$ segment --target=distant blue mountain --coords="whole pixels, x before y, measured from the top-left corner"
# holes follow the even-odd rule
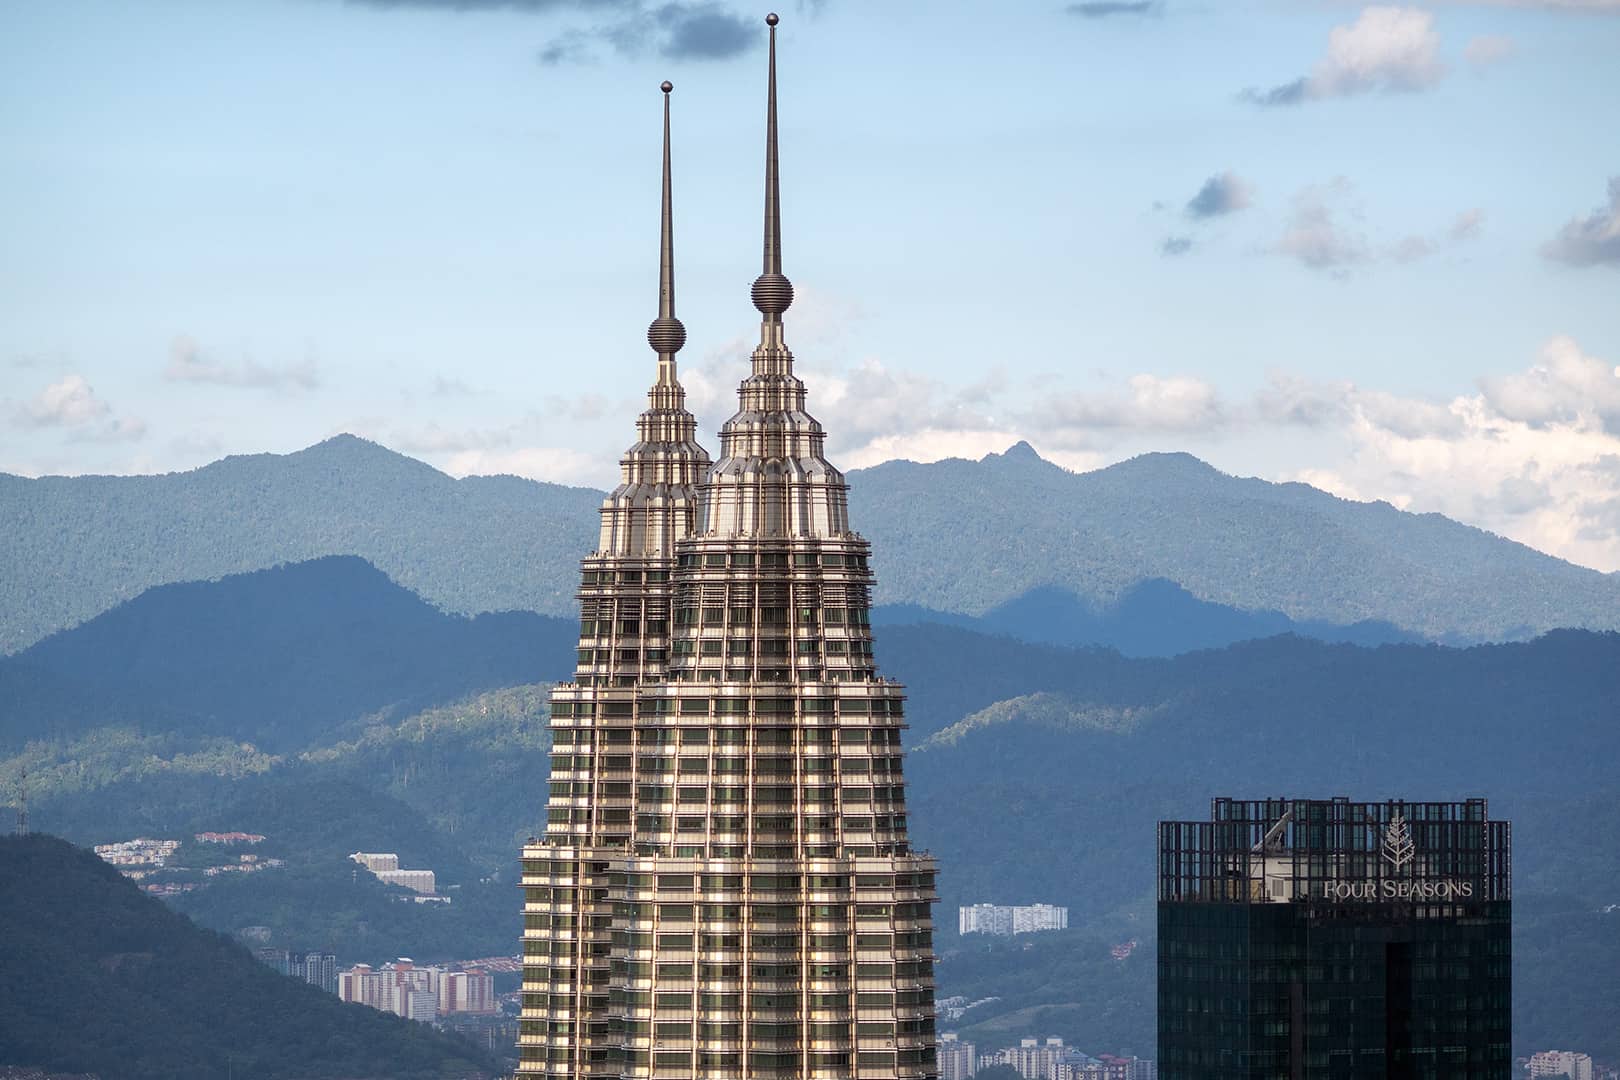
[[[1065,646],[1104,646],[1133,657],[1172,656],[1203,649],[1216,649],[1242,641],[1287,634],[1323,641],[1368,646],[1422,642],[1422,638],[1383,620],[1366,620],[1345,626],[1320,620],[1294,620],[1277,611],[1248,611],[1199,599],[1174,582],[1153,578],[1131,587],[1113,604],[1099,609],[1066,589],[1044,585],[1031,590],[976,617],[909,604],[883,605],[872,612],[875,626],[935,623],[1038,643]]]

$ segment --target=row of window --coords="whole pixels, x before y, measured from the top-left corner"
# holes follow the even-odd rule
[[[553,734],[557,746],[575,750],[591,747],[596,742],[609,747],[630,747],[633,743],[642,747],[706,746],[712,743],[724,746],[745,746],[749,744],[749,732],[753,734],[753,746],[791,749],[795,743],[795,729],[787,727],[727,727],[713,728],[706,726],[676,727],[661,725],[632,728],[608,728],[598,734],[586,729],[561,728]],[[841,745],[900,745],[899,727],[854,727],[844,728],[816,727],[799,729],[798,740],[805,748],[827,748],[837,743]]]
[[[773,570],[800,569],[816,567],[849,568],[864,571],[868,570],[868,558],[865,554],[826,552],[768,552],[684,553],[678,557],[677,564],[680,569],[723,569],[727,568]]]
[[[663,697],[643,698],[638,703],[627,700],[593,701],[552,701],[550,712],[553,717],[589,718],[599,716],[606,718],[665,717],[675,714],[683,716],[779,716],[791,719],[796,713],[808,716],[833,716],[902,715],[902,699],[898,697],[795,698],[778,696],[736,697]]]

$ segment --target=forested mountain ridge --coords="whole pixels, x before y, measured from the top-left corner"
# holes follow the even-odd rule
[[[1062,589],[1101,614],[1143,581],[1164,578],[1203,602],[1329,624],[1383,621],[1402,634],[1467,641],[1521,637],[1557,627],[1620,628],[1620,577],[1581,568],[1443,517],[1345,501],[1305,486],[1230,477],[1185,454],[1150,454],[1087,474],[1068,473],[1021,445],[979,461],[893,462],[850,473],[853,523],[874,542],[879,601],[979,616],[1039,588]],[[191,472],[152,476],[18,477],[0,473],[0,601],[0,650],[16,651],[59,629],[77,624],[154,585],[205,579],[335,554],[359,555],[436,606],[456,613],[521,610],[561,616],[572,614],[579,558],[594,547],[601,492],[504,477],[450,478],[425,464],[346,434],[292,454],[232,456]]]
[[[272,971],[241,946],[188,920],[147,895],[93,854],[50,836],[0,837],[0,909],[5,926],[0,945],[0,1063],[97,1074],[110,1080],[213,1080],[228,1073],[272,1080],[420,1080],[495,1076],[496,1065],[470,1044],[390,1014],[340,1001],[315,987]]]
[[[556,616],[572,613],[579,558],[595,544],[600,492],[497,476],[454,479],[421,462],[357,437],[343,434],[296,453],[231,456],[190,472],[144,476],[21,477],[0,473],[0,548],[9,552],[0,565],[0,650],[14,651],[57,629],[75,625],[155,585],[202,580],[330,555],[361,555],[398,582],[447,610],[466,614],[523,609]]]
[[[1620,920],[1600,913],[1620,900],[1620,800],[1615,800],[1612,762],[1620,759],[1620,634],[1561,630],[1529,642],[1462,648],[1407,644],[1372,649],[1285,636],[1165,658],[1126,658],[1111,649],[1054,647],[935,623],[881,627],[876,648],[882,673],[907,683],[907,785],[912,839],[941,858],[942,913],[961,902],[1043,900],[1068,905],[1088,972],[1110,970],[1094,951],[1098,936],[1150,945],[1154,821],[1204,815],[1212,795],[1487,798],[1494,813],[1514,820],[1524,955],[1538,957],[1519,977],[1521,1038],[1607,1047],[1593,1003],[1620,993],[1602,972],[1586,982],[1601,993],[1572,1003],[1561,989],[1565,973],[1590,957],[1615,959],[1603,972],[1620,972]],[[0,665],[38,675],[33,702],[55,700],[60,728],[0,757],[0,798],[8,800],[27,767],[35,825],[86,842],[243,829],[296,856],[281,870],[210,883],[174,902],[211,927],[269,926],[286,947],[334,946],[346,960],[380,960],[401,952],[430,960],[508,952],[519,934],[513,858],[523,838],[543,828],[549,744],[544,685],[469,689],[441,704],[475,668],[465,646],[512,658],[517,675],[572,667],[572,621],[530,638],[522,628],[540,616],[508,616],[515,645],[477,637],[479,622],[437,613],[354,558],[157,591]],[[344,854],[355,849],[398,850],[408,864],[431,867],[456,895],[449,908],[396,903],[356,878]],[[1048,991],[1036,983],[1011,992],[1005,966],[1017,957],[941,965],[941,984],[1031,1002]],[[97,696],[68,693],[31,662],[58,664],[68,690],[100,668]],[[410,694],[389,689],[409,637],[431,646],[412,653]],[[101,711],[105,703],[148,694],[135,721]],[[1064,998],[1067,1020],[1096,1012],[1103,997]],[[1141,1038],[1142,1016],[1119,1014],[1119,1040]],[[348,647],[342,637],[374,638],[392,645]],[[1042,970],[1051,976],[1071,961],[1054,956]],[[309,651],[334,652],[326,664],[308,662]]]
[[[1024,443],[974,462],[952,459],[924,465],[896,460],[852,474],[852,521],[872,540],[882,602],[900,601],[976,615],[1040,585],[1059,585],[1099,606],[1107,606],[1141,580],[1162,578],[1180,585],[1197,598],[1247,610],[1275,610],[1294,619],[1346,624],[1379,619],[1424,637],[1487,640],[1526,636],[1559,627],[1620,629],[1620,577],[1587,570],[1437,514],[1410,514],[1383,503],[1351,503],[1303,484],[1230,477],[1188,454],[1147,454],[1090,473],[1074,474],[1043,460]]]
[[[158,586],[70,630],[58,632],[10,658],[0,658],[0,709],[9,719],[0,730],[0,748],[40,736],[61,737],[116,722],[153,734],[181,730],[191,736],[227,736],[281,752],[336,738],[344,725],[376,712],[407,713],[483,690],[560,678],[568,674],[578,629],[574,621],[521,612],[488,613],[471,618],[440,612],[356,556],[332,556],[214,580]]]

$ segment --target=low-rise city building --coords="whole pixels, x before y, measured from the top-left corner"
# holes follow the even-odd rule
[[[168,861],[178,850],[181,844],[179,840],[146,838],[142,837],[123,842],[95,845],[93,849],[96,854],[109,864],[121,867],[139,867],[160,868],[166,866]]]
[[[1529,1077],[1569,1076],[1570,1080],[1593,1080],[1593,1062],[1591,1057],[1585,1053],[1563,1050],[1549,1050],[1536,1053],[1530,1057],[1527,1068]]]

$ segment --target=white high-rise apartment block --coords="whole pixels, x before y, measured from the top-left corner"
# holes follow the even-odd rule
[[[956,1033],[944,1033],[939,1036],[938,1061],[940,1072],[940,1080],[964,1080],[975,1075],[977,1070],[976,1048],[973,1043],[961,1041]]]
[[[406,888],[426,896],[436,895],[436,876],[434,871],[426,869],[401,869],[399,863],[399,856],[394,853],[374,853],[356,852],[349,857],[364,867],[383,883]]]
[[[438,989],[443,970],[435,967],[418,967],[409,958],[402,958],[377,970],[362,963],[338,974],[338,995],[341,1000],[355,1002],[413,1020],[432,1022],[438,1014]]]
[[[1027,1080],[1048,1080],[1054,1070],[1071,1056],[1071,1052],[1059,1037],[1049,1037],[1043,1041],[1034,1037],[1023,1037],[1017,1047],[1005,1048],[990,1055],[981,1056],[978,1064],[981,1069],[994,1065],[1009,1065]]]
[[[1528,1073],[1532,1077],[1565,1075],[1574,1080],[1592,1080],[1593,1072],[1593,1062],[1588,1054],[1570,1051],[1543,1051],[1535,1054],[1529,1059]]]
[[[442,1014],[459,1012],[464,1013],[489,1014],[498,1012],[498,1004],[494,993],[492,975],[482,971],[446,972],[439,980],[439,1009]]]
[[[985,904],[959,907],[959,934],[979,933],[1005,935],[1066,929],[1068,924],[1068,912],[1066,907],[1043,904],[1012,906]]]
[[[1013,907],[1012,912],[1012,934],[1066,929],[1068,922],[1068,912],[1066,907],[1043,904],[1036,904],[1027,906]]]
[[[399,869],[399,856],[395,853],[375,853],[358,852],[351,854],[350,859],[360,864],[373,873],[388,871],[395,871]]]

